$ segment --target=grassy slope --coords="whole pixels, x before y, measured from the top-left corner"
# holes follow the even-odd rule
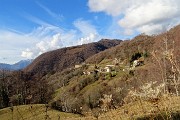
[[[127,104],[126,104],[119,108],[115,110],[110,110],[109,112],[105,113],[101,113],[101,114],[98,118],[98,119],[99,120],[160,120],[179,120],[180,116],[180,97],[176,97],[168,96],[169,97],[164,97],[159,100],[156,104],[146,101],[137,101]],[[86,116],[88,117],[80,118],[75,118],[73,119],[90,120],[96,120],[97,118],[96,118],[92,116]]]
[[[45,119],[46,111],[45,113],[46,108],[45,105],[41,104],[35,104],[31,105],[27,105],[15,106],[13,108],[13,113],[10,107],[8,108],[0,109],[0,120],[41,120]],[[50,119],[53,120],[58,120],[59,116],[60,116],[61,119],[69,119],[79,117],[78,115],[73,114],[69,113],[65,113],[61,112],[48,108],[47,114],[48,114]],[[32,105],[32,109],[31,107]]]
[[[101,114],[98,118],[100,120],[105,120],[109,119],[114,120],[121,120],[140,119],[146,119],[146,116],[149,120],[149,117],[156,119],[154,118],[158,113],[161,118],[163,114],[164,115],[165,115],[164,119],[171,119],[166,116],[169,116],[170,118],[170,113],[178,113],[179,116],[180,114],[180,97],[175,97],[169,96],[167,97],[161,98],[157,103],[155,106],[153,103],[146,101],[136,101],[132,103],[126,104],[123,106],[115,110],[110,110],[109,112]],[[13,117],[14,120],[21,120],[22,118],[28,120],[40,120],[45,119],[45,105],[39,104],[35,105],[32,105],[32,109],[29,105],[14,106]],[[79,116],[74,114],[69,113],[65,113],[50,109],[48,109],[48,112],[47,112],[51,120],[58,120],[59,116],[60,116],[61,119],[76,120],[96,120],[96,118],[92,116],[82,117]],[[0,110],[0,119],[3,120],[12,120],[12,112],[10,108],[5,108]],[[159,107],[154,107],[157,106]]]
[[[161,98],[158,102],[158,107],[154,107],[156,106],[152,103],[145,101],[136,101],[132,103],[123,105],[123,106],[115,110],[111,110],[111,111],[106,113],[99,116],[99,119],[105,120],[109,118],[110,119],[115,120],[124,119],[122,120],[130,119],[134,119],[147,117],[152,116],[150,117],[155,117],[155,115],[159,114],[161,118],[161,114],[168,115],[171,113],[176,113],[178,110],[178,115],[180,112],[180,97],[176,97],[168,96],[169,97]],[[118,83],[124,80],[119,79],[127,73],[120,71],[122,72],[118,72],[116,77],[111,78],[111,80],[99,80],[92,83],[83,88],[78,94],[82,94],[84,96],[90,93],[94,90],[98,90],[96,89],[99,88],[103,89],[102,86],[103,82],[104,83],[108,84],[108,86],[112,86],[115,84],[120,84]],[[68,90],[73,87],[71,86],[76,86],[78,82],[78,81],[72,78],[68,86],[65,87],[65,90],[69,91]],[[88,117],[80,118],[76,118],[79,119],[83,119],[87,120],[87,119],[91,120],[92,119],[96,119],[95,117],[91,116],[86,116]],[[148,65],[146,65],[136,68],[137,70],[146,69]],[[110,61],[104,61],[100,63],[101,65],[102,66],[103,66],[110,63]],[[61,93],[61,89],[57,94]],[[82,76],[80,77],[84,77],[86,76]],[[74,117],[73,119],[75,119]]]

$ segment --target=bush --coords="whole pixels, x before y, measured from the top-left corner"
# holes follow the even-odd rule
[[[77,69],[73,72],[73,76],[79,76],[83,75],[83,70],[79,69]]]
[[[101,94],[97,91],[98,92],[94,93],[93,92],[89,94],[89,95],[84,98],[85,102],[88,107],[92,109],[96,107],[98,107],[99,103],[99,99],[101,98]]]
[[[55,109],[56,110],[62,111],[62,105],[60,101],[53,101],[51,104],[51,108]]]
[[[149,55],[147,51],[144,51],[142,55],[144,58],[148,57]]]
[[[118,74],[116,73],[118,72],[114,71],[112,73],[111,71],[111,76],[114,77]]]
[[[107,73],[105,76],[106,81],[107,80],[110,80],[112,76],[111,77],[111,73]]]
[[[80,90],[81,90],[88,85],[93,82],[94,82],[94,80],[92,76],[87,76],[89,77],[84,78],[79,81],[79,86]]]

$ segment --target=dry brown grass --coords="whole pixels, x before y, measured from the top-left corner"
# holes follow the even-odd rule
[[[165,115],[164,120],[169,120],[171,116],[171,113],[180,112],[180,97],[172,96],[165,96],[163,97],[157,101],[142,101],[138,100],[134,102],[127,104],[115,110],[110,110],[109,112],[101,114],[98,118],[99,119],[97,120],[133,120],[139,118],[143,118],[146,116],[150,117],[151,115],[152,120],[154,119],[152,118],[158,116],[158,115],[163,117],[163,115]],[[77,118],[75,119],[84,120],[96,120],[97,118],[96,118],[92,116],[86,116],[88,117],[83,117]]]
[[[180,111],[180,97],[176,97],[166,96],[167,97],[163,97],[159,100],[157,101],[142,101],[140,100],[127,104],[116,110],[112,110],[112,111],[105,114],[108,116],[112,116],[110,117],[114,119],[112,120],[121,119],[133,119],[140,118],[140,117],[153,115],[156,116],[158,114],[162,114],[160,113],[164,112],[168,115],[167,116],[172,112]],[[105,118],[102,114],[102,116],[98,117],[103,120]]]
[[[12,111],[12,107],[5,108],[0,110],[0,120],[51,120],[49,119],[54,120],[59,120],[59,118],[62,119],[69,119],[79,117],[79,115],[75,114],[60,112],[59,111],[48,108],[47,113],[48,116],[46,118],[46,108],[44,104],[36,104],[32,105],[25,105],[17,106],[13,106],[13,110]]]

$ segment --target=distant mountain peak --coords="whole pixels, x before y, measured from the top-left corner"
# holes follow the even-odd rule
[[[4,70],[2,69],[9,70],[19,70],[23,69],[29,65],[31,62],[32,64],[33,59],[28,59],[26,60],[22,60],[14,64],[12,64],[0,63],[0,70]]]

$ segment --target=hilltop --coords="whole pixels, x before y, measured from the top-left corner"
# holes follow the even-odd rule
[[[134,54],[138,52],[146,52],[150,53],[153,51],[161,51],[165,49],[165,45],[164,40],[167,39],[167,41],[168,49],[172,48],[174,41],[174,49],[175,54],[179,56],[179,51],[178,47],[180,46],[180,41],[179,43],[180,36],[179,31],[180,33],[180,25],[177,26],[171,29],[167,32],[156,35],[149,36],[144,34],[141,34],[130,40],[123,41],[123,43],[112,48],[99,53],[87,59],[86,62],[91,63],[98,63],[107,58],[120,58],[121,60],[130,59],[130,57]]]

